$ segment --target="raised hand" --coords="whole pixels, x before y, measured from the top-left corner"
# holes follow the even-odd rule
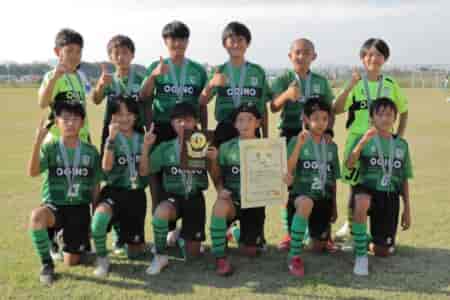
[[[210,81],[210,86],[215,87],[222,87],[226,85],[227,81],[227,77],[223,74],[220,71],[218,67],[216,67],[212,78]]]
[[[143,143],[144,147],[148,147],[152,146],[155,142],[157,137],[155,133],[154,135],[154,123],[151,123],[150,128],[148,131],[145,128],[145,133]]]
[[[105,86],[110,85],[113,81],[113,76],[108,72],[106,64],[101,64],[101,75],[99,79],[98,84],[101,86]]]
[[[119,124],[117,120],[113,114],[112,119],[109,125],[109,139],[114,140],[119,132]]]
[[[165,75],[169,73],[169,65],[165,63],[164,64],[164,60],[162,56],[160,56],[160,60],[158,66],[153,70],[152,75],[156,77],[156,76]]]
[[[291,82],[288,88],[285,93],[286,93],[286,95],[290,101],[294,102],[298,101],[301,96],[302,96],[301,93],[300,89],[298,85],[298,81],[296,80],[295,80]]]
[[[352,69],[351,86],[355,86],[359,81],[362,78],[361,75],[356,67]]]

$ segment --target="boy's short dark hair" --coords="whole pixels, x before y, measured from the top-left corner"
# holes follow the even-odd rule
[[[172,21],[164,26],[162,31],[162,35],[163,39],[169,38],[173,38],[188,39],[190,35],[190,31],[187,25],[184,23],[180,21]]]
[[[172,111],[170,116],[170,120],[173,120],[179,118],[192,117],[197,120],[197,113],[194,107],[190,103],[186,102],[180,102],[175,105]]]
[[[61,48],[70,44],[75,44],[79,45],[82,50],[84,43],[82,36],[81,35],[81,34],[71,29],[65,28],[59,31],[56,36],[55,41],[55,47],[57,48]]]
[[[385,97],[381,97],[372,102],[369,111],[371,119],[372,118],[374,114],[379,112],[382,108],[383,109],[389,108],[393,110],[396,117],[398,112],[398,111],[397,107],[393,101],[389,98]]]
[[[373,47],[383,55],[386,61],[390,56],[390,51],[389,47],[385,41],[381,39],[373,38],[371,38],[366,41],[365,41],[360,50],[360,56],[361,58],[365,56],[368,51]]]
[[[222,36],[222,43],[225,44],[225,40],[230,37],[233,36],[243,36],[246,40],[249,45],[251,41],[251,33],[247,26],[241,23],[235,21],[228,24],[223,31]]]
[[[319,95],[314,95],[310,97],[306,101],[303,112],[305,116],[309,118],[314,112],[319,111],[324,111],[328,113],[329,114],[331,114],[331,107],[325,100],[323,96]]]
[[[244,112],[249,113],[254,115],[256,119],[261,120],[262,118],[261,114],[258,109],[254,103],[248,102],[250,103],[244,103],[239,106],[233,113],[232,118],[232,122],[235,123],[237,118],[240,113]]]
[[[107,51],[108,55],[111,55],[113,49],[120,47],[128,48],[134,55],[135,51],[135,46],[133,41],[128,36],[122,35],[115,35],[115,36],[111,38],[107,45]]]
[[[123,103],[126,107],[128,111],[132,113],[137,117],[139,116],[139,107],[135,99],[135,98],[119,95],[114,98],[115,101],[111,101],[111,114],[115,114],[119,112],[120,110],[120,104],[122,104]]]
[[[56,117],[60,117],[64,111],[81,117],[84,121],[86,114],[85,109],[81,103],[77,101],[56,101],[54,105],[54,113]]]

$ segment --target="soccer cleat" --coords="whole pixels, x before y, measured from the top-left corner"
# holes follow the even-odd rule
[[[104,257],[97,257],[96,263],[97,265],[96,269],[94,271],[94,275],[98,277],[103,277],[107,276],[108,273],[110,268],[110,262],[108,257],[106,256]]]
[[[177,241],[180,235],[180,229],[177,228],[173,230],[168,232],[167,239],[167,246],[170,247],[174,247],[177,245]]]
[[[54,282],[55,278],[54,266],[53,263],[48,263],[43,265],[41,270],[40,272],[40,276],[39,276],[41,284],[48,286],[49,286]]]
[[[367,276],[369,275],[368,266],[368,256],[366,255],[364,256],[357,256],[355,259],[355,263],[353,271],[355,275],[362,276]]]
[[[279,251],[289,251],[290,247],[290,243],[291,239],[290,235],[286,234],[279,243],[277,247]]]
[[[297,277],[303,277],[304,275],[304,265],[303,261],[300,256],[293,256],[290,260],[288,266],[290,274]]]
[[[336,238],[341,240],[346,238],[350,233],[350,226],[348,222],[347,222],[336,232],[335,236]]]
[[[233,269],[232,266],[227,257],[222,257],[224,258],[220,258],[216,259],[216,274],[220,275],[221,276],[228,276],[232,274],[233,273]]]
[[[162,270],[168,266],[168,256],[166,255],[162,255],[156,254],[153,259],[149,267],[147,268],[146,273],[149,275],[156,275],[160,273],[161,273]]]

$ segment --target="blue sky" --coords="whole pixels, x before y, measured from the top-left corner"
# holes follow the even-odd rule
[[[220,43],[221,30],[230,21],[237,20],[246,23],[252,31],[253,41],[248,53],[248,59],[267,67],[288,67],[287,53],[290,42],[297,37],[308,37],[315,42],[318,53],[317,64],[358,64],[358,53],[360,45],[369,37],[381,37],[389,43],[393,54],[389,64],[450,64],[450,41],[449,37],[450,19],[450,0],[424,1],[414,0],[370,1],[354,0],[332,1],[321,0],[311,1],[301,1],[213,0],[208,1],[152,0],[108,1],[104,0],[88,1],[84,0],[59,2],[47,0],[33,1],[18,0],[12,1],[7,0],[2,3],[3,16],[0,20],[3,41],[0,50],[0,61],[9,60],[24,62],[49,59],[53,57],[53,40],[56,33],[61,27],[70,27],[82,33],[85,39],[83,59],[89,61],[106,60],[106,43],[111,36],[118,33],[127,34],[135,41],[137,47],[136,62],[146,65],[166,53],[160,34],[162,26],[171,20],[178,19],[188,24],[192,32],[188,56],[199,61],[216,64],[226,60],[226,54]]]

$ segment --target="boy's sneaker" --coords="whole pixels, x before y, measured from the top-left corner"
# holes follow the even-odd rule
[[[159,274],[162,270],[168,266],[168,256],[166,255],[160,255],[156,254],[153,259],[149,267],[147,268],[146,273],[149,275],[155,275]]]
[[[368,256],[366,255],[364,256],[357,256],[355,259],[355,263],[353,271],[355,275],[362,276],[367,276],[369,275],[368,266]]]
[[[231,264],[227,257],[222,257],[224,258],[220,258],[216,259],[216,273],[221,276],[228,276],[232,274],[233,273],[233,269]]]
[[[336,239],[342,240],[346,238],[350,233],[350,226],[348,222],[346,222],[336,233],[335,235]]]
[[[97,265],[96,269],[94,271],[94,275],[98,277],[103,277],[107,276],[108,273],[110,268],[110,261],[108,257],[106,256],[104,257],[97,257],[96,263]]]
[[[286,234],[279,243],[277,247],[279,251],[289,251],[290,247],[291,238],[289,234]]]
[[[293,256],[290,260],[288,266],[290,274],[297,277],[303,277],[304,275],[304,265],[303,261],[300,256]]]
[[[173,230],[168,232],[167,238],[166,242],[168,247],[174,247],[177,245],[177,241],[180,235],[180,230],[181,229],[177,228]]]
[[[49,286],[54,282],[55,278],[54,266],[53,263],[48,263],[43,265],[40,272],[40,276],[39,276],[41,284],[48,286]]]

